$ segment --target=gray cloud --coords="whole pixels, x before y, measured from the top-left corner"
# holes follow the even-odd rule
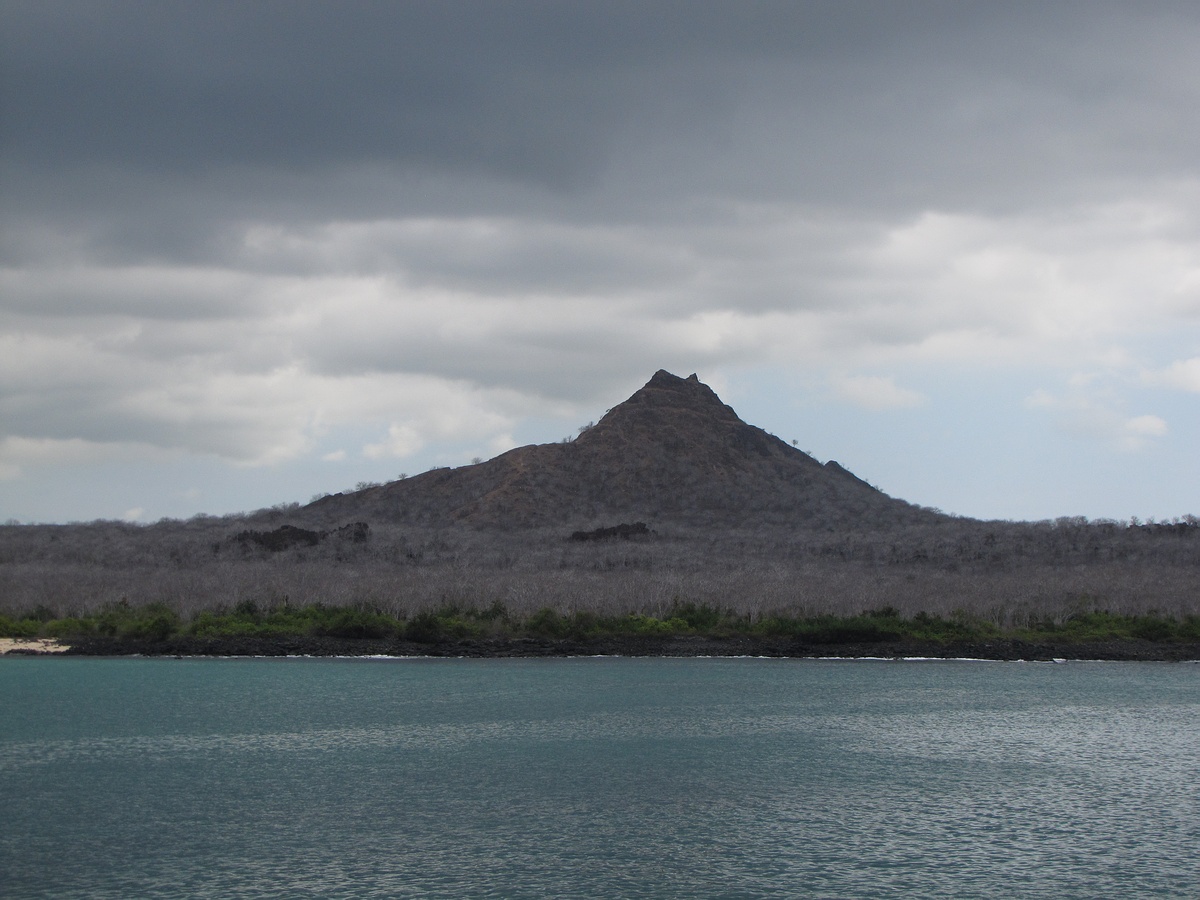
[[[288,169],[312,178],[337,168],[381,164],[393,174],[447,173],[501,179],[561,194],[619,186],[623,174],[639,182],[631,191],[746,192],[838,203],[909,203],[932,195],[948,202],[994,202],[997,184],[1031,183],[1046,191],[1155,169],[1192,172],[1198,136],[1175,112],[1195,99],[1196,16],[1186,5],[894,3],[377,4],[209,3],[200,6],[133,3],[6,5],[3,150],[7,163],[33,172],[104,168],[139,171],[155,191],[164,179],[191,178],[202,192],[233,170]]]
[[[255,463],[306,454],[329,429],[352,424],[375,448],[416,446],[422,433],[499,442],[539,402],[563,411],[612,400],[661,366],[686,372],[768,364],[805,368],[866,409],[913,409],[927,398],[893,368],[935,362],[1160,371],[1196,356],[1195,346],[1142,351],[1200,308],[1199,130],[1200,16],[1192,3],[734,2],[304,3],[0,2],[0,472],[13,472],[46,450],[46,441],[139,445]],[[1130,407],[1134,430],[1159,426]],[[3,439],[24,441],[5,463]],[[79,443],[61,443],[60,456],[82,454]]]

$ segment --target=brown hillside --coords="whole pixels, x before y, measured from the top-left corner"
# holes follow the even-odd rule
[[[776,437],[744,422],[694,375],[684,379],[660,370],[646,385],[571,442],[519,447],[484,463],[453,469],[439,469],[397,482],[316,501],[308,510],[325,515],[432,525],[464,524],[521,527],[542,525],[585,526],[637,520],[730,526],[765,524],[849,528],[927,520],[933,514],[888,497],[833,462],[823,465]]]

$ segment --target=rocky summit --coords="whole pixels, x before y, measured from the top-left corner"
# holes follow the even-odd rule
[[[639,390],[570,442],[519,447],[478,465],[433,470],[411,478],[315,501],[306,512],[342,520],[356,518],[435,526],[462,524],[505,527],[558,526],[584,527],[635,521],[720,525],[732,527],[763,525],[842,528],[905,524],[929,519],[935,514],[887,496],[833,461],[823,464],[771,434],[745,422],[694,374],[685,379],[660,370]]]

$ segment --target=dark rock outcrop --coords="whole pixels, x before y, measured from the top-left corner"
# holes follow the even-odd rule
[[[233,538],[233,543],[248,547],[256,547],[272,552],[281,552],[296,546],[316,546],[322,540],[322,533],[305,529],[290,525],[284,525],[271,531],[246,530],[239,533]]]
[[[363,522],[355,522],[330,531],[315,531],[291,525],[283,525],[271,531],[246,530],[239,533],[231,539],[231,544],[248,549],[259,549],[274,553],[282,552],[297,547],[314,547],[331,537],[335,539],[352,543],[363,543],[369,538],[369,525]],[[220,550],[219,544],[214,550]]]
[[[644,522],[631,523],[633,524],[624,523],[614,526],[598,528],[590,531],[576,531],[571,534],[570,540],[580,542],[603,540],[617,538],[628,540],[634,537],[650,535],[651,531]]]

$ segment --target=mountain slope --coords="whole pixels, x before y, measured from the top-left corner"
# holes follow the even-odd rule
[[[722,526],[785,524],[838,528],[928,520],[933,514],[888,497],[833,462],[823,465],[772,435],[744,422],[694,375],[684,379],[661,370],[645,385],[572,442],[519,447],[484,463],[455,469],[438,469],[398,482],[316,501],[308,510],[342,519],[352,516],[428,525],[530,526],[557,525],[578,527],[616,521],[674,521]]]

